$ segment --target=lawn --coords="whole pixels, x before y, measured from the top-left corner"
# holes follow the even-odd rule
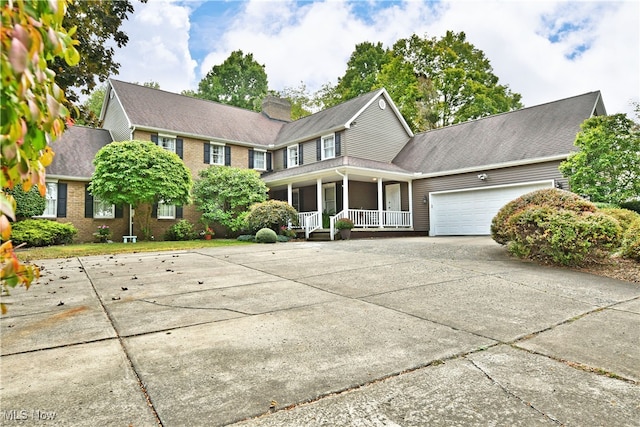
[[[242,242],[237,240],[225,239],[215,239],[211,240],[175,241],[160,241],[129,243],[93,243],[62,245],[45,247],[39,247],[15,250],[20,261],[29,261],[41,259],[65,258],[109,254],[113,254],[147,252],[181,250],[227,246],[253,244],[250,242]]]

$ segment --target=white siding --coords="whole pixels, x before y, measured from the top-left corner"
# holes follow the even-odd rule
[[[131,132],[129,128],[128,122],[123,109],[116,96],[111,92],[113,94],[113,98],[108,101],[102,128],[109,130],[112,136],[114,141],[122,141],[129,140],[131,136]]]

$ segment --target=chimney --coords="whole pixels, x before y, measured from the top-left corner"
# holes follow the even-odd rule
[[[291,105],[288,100],[269,95],[267,95],[262,102],[262,113],[271,119],[278,120],[286,122],[291,122]]]

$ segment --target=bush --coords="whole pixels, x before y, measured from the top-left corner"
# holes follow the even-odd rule
[[[632,200],[620,203],[620,207],[626,209],[631,210],[635,212],[640,214],[640,200]]]
[[[193,224],[187,220],[183,219],[169,227],[169,229],[165,232],[164,236],[164,240],[171,241],[180,241],[195,240],[199,234],[195,230]]]
[[[267,228],[262,228],[256,233],[255,240],[258,243],[276,243],[277,239],[277,235],[276,232],[271,229]]]
[[[45,246],[65,244],[71,243],[78,230],[73,225],[44,219],[27,219],[29,220],[20,221],[12,225],[12,240],[15,246],[24,243],[31,247]]]
[[[530,258],[565,265],[578,265],[587,259],[601,258],[607,256],[620,244],[621,229],[616,220],[602,213],[582,212],[560,209],[554,207],[544,206],[523,209],[511,216],[508,225],[511,237],[507,246],[509,252],[522,258]]]
[[[17,184],[13,189],[4,189],[5,192],[12,195],[16,202],[16,207],[15,214],[18,221],[36,216],[42,215],[46,207],[46,198],[40,195],[38,188],[34,185],[28,192],[24,191],[21,184]]]
[[[247,228],[251,231],[258,230],[262,228],[268,228],[277,233],[282,226],[287,226],[290,222],[296,226],[298,222],[298,214],[296,210],[286,202],[275,200],[271,200],[264,202],[252,205],[246,217]]]
[[[623,257],[633,259],[640,262],[640,218],[637,218],[628,228],[625,233],[621,246],[621,254]]]
[[[237,238],[238,241],[251,241],[251,242],[255,241],[255,235],[239,235]]]
[[[620,225],[622,229],[622,233],[624,234],[634,221],[640,218],[640,214],[637,213],[631,210],[619,208],[604,208],[599,210],[601,212],[617,220]]]
[[[514,230],[511,229],[510,220],[513,215],[523,210],[544,207],[553,208],[577,212],[595,212],[597,209],[594,204],[570,192],[556,189],[543,189],[528,193],[506,204],[500,210],[492,220],[491,227],[491,237],[498,243],[504,245],[511,241],[515,238]]]

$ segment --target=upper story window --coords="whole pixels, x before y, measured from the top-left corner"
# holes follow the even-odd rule
[[[217,165],[225,165],[225,147],[222,145],[210,144],[210,164]]]
[[[57,212],[58,186],[57,182],[46,182],[46,202],[45,209],[42,215],[44,217],[51,217],[55,218],[57,216]]]
[[[268,154],[264,151],[260,151],[254,150],[253,159],[253,168],[259,170],[266,170],[267,163],[266,160],[266,154]]]
[[[101,200],[97,196],[93,196],[93,217],[97,219],[111,219],[115,218],[115,205],[113,204],[107,203]]]
[[[164,135],[159,134],[158,137],[158,142],[157,144],[161,147],[167,150],[175,153],[176,151],[176,136]]]
[[[166,204],[161,201],[158,203],[157,210],[157,218],[160,219],[175,219],[176,217],[176,209],[175,205]]]
[[[287,165],[285,165],[289,168],[294,167],[299,165],[299,150],[298,145],[293,145],[295,146],[291,146],[287,147]]]
[[[335,142],[335,136],[334,134],[322,137],[321,144],[321,160],[330,159],[336,157]]]

